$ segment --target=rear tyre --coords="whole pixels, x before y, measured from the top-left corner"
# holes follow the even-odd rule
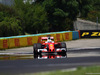
[[[41,49],[42,48],[42,44],[41,43],[37,43],[37,49]]]
[[[37,54],[37,44],[34,44],[33,47],[34,52],[33,50],[34,54]]]
[[[34,52],[33,50],[34,56],[34,58],[37,58],[39,54],[40,56],[41,54],[41,52],[37,52],[39,51],[37,50],[42,48],[42,44],[40,43],[35,44],[33,46],[33,48]]]
[[[37,45],[38,44],[34,44],[33,47],[34,58],[37,58],[38,56]]]
[[[42,44],[41,43],[37,43],[37,49],[42,49]],[[41,55],[41,52],[38,52],[39,55]]]
[[[33,49],[34,50],[34,54],[38,54],[38,49],[41,49],[42,48],[42,44],[40,43],[36,43],[38,44],[34,44]]]

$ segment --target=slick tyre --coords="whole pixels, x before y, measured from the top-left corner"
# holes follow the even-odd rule
[[[41,43],[37,43],[37,49],[42,49],[42,44]],[[41,52],[38,52],[39,55],[41,55]]]
[[[41,49],[42,48],[42,44],[41,43],[37,43],[37,49]]]
[[[37,48],[37,44],[34,44],[33,47],[33,51],[34,55],[38,54]]]

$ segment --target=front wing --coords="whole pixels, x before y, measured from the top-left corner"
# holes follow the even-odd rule
[[[48,52],[46,53],[53,52],[60,52],[65,51],[66,53],[66,48],[56,48],[55,51],[49,51],[46,49],[38,49],[38,52]]]
[[[49,59],[62,58],[66,58],[66,54],[65,56],[59,55],[42,55],[41,57],[39,56],[36,58],[41,59]]]

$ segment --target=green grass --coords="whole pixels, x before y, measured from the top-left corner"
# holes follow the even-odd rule
[[[100,66],[94,66],[90,67],[78,67],[76,70],[72,71],[71,70],[69,71],[65,70],[67,71],[59,70],[61,71],[54,71],[48,72],[44,72],[32,74],[33,73],[29,74],[20,74],[23,75],[100,75]]]

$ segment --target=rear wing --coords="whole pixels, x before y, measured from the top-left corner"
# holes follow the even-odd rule
[[[47,37],[41,37],[41,40],[47,40],[49,38]],[[51,40],[54,40],[54,37],[50,37]]]

